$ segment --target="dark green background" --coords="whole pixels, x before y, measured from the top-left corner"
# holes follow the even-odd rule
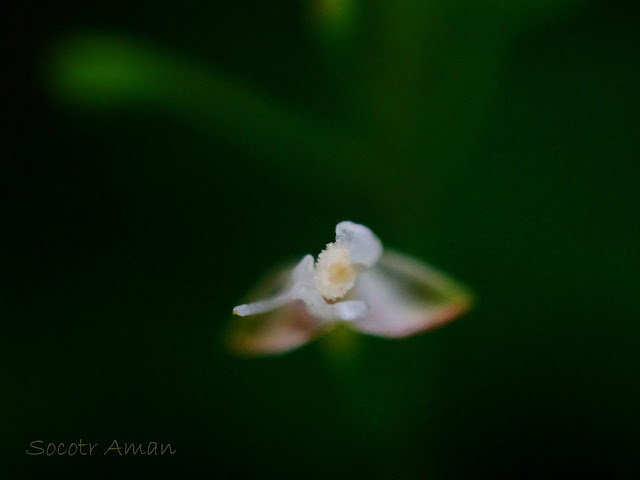
[[[10,478],[80,474],[89,479],[98,474],[222,478],[545,478],[628,476],[637,467],[640,394],[638,377],[639,183],[639,12],[635,1],[360,1],[346,15],[319,17],[311,2],[180,2],[169,6],[151,2],[57,2],[49,7],[21,6],[16,17],[6,16],[5,160],[2,170],[3,265],[0,271],[4,376],[1,469]],[[220,345],[230,312],[257,277],[277,261],[319,251],[331,239],[336,222],[348,219],[368,224],[387,245],[430,262],[467,283],[478,296],[474,311],[443,329],[397,342],[342,333],[282,357],[252,360],[233,358]],[[171,442],[175,457],[30,457],[24,452],[33,439],[55,442]]]

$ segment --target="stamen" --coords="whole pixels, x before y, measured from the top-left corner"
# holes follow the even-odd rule
[[[330,300],[335,300],[343,297],[354,285],[356,277],[356,271],[352,262],[350,252],[344,247],[335,243],[331,243],[327,245],[326,249],[319,254],[315,270],[315,286],[325,299]]]

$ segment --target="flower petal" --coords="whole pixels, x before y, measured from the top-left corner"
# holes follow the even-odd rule
[[[284,353],[304,345],[321,333],[325,325],[312,317],[302,301],[297,300],[270,311],[242,317],[234,317],[227,332],[226,339],[227,346],[235,353],[249,356],[258,355]],[[281,294],[288,291],[292,285],[292,273],[297,272],[293,265],[284,268],[280,268],[265,277],[249,295],[247,303]],[[303,274],[300,268],[297,273]]]
[[[350,252],[352,261],[369,267],[377,262],[383,250],[381,241],[378,238],[369,228],[363,225],[348,221],[343,221],[336,225],[336,243],[346,248]]]
[[[408,336],[420,332],[436,328],[450,322],[470,308],[472,299],[471,294],[463,287],[444,274],[410,257],[386,250],[375,267],[362,273],[354,289],[354,295],[366,302],[369,307],[369,313],[363,318],[352,323],[353,328],[365,333],[392,338]]]

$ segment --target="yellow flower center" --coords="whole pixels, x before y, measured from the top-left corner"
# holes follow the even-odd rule
[[[325,250],[320,253],[315,268],[315,286],[325,299],[330,300],[335,300],[344,296],[354,285],[357,273],[351,260],[351,255],[347,249],[334,243],[330,243]]]

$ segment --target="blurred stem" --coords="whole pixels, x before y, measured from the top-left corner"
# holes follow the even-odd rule
[[[364,92],[360,87],[363,75],[363,67],[365,63],[367,40],[364,35],[364,13],[368,7],[368,0],[306,0],[308,4],[308,14],[309,26],[325,62],[325,74],[332,84],[331,92],[334,102],[333,107],[344,120],[354,125],[360,125],[359,110]]]
[[[399,426],[389,421],[389,410],[397,410],[398,406],[392,407],[393,402],[388,400],[393,395],[377,390],[372,384],[365,361],[367,354],[364,350],[366,346],[362,336],[349,327],[338,325],[321,340],[321,344],[329,376],[344,400],[346,406],[357,429],[375,452],[381,452],[381,455],[372,455],[371,459],[376,462],[376,468],[380,470],[385,478],[408,478],[404,462],[397,458],[396,438],[393,433]],[[391,416],[396,422],[401,420],[401,416]]]
[[[391,2],[381,0],[372,2],[372,18],[376,34],[373,38],[368,55],[367,71],[362,87],[367,93],[363,113],[374,138],[379,138],[390,155],[401,155],[406,158],[420,125],[416,124],[419,93],[423,90],[424,74],[434,55],[434,36],[438,35],[442,15],[436,10],[437,2],[431,1],[395,0]]]

